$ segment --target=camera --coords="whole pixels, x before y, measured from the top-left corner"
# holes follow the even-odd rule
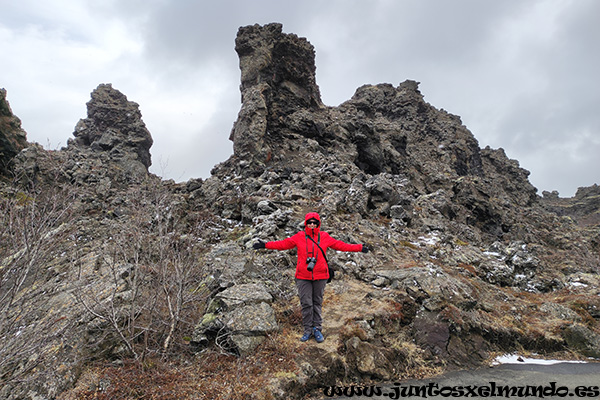
[[[314,257],[310,257],[306,259],[307,265],[307,270],[312,272],[317,261],[318,260]]]

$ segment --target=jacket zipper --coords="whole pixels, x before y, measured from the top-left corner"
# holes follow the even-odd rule
[[[313,270],[311,272],[311,279],[312,281],[316,280],[314,278],[314,267]],[[312,235],[314,238],[314,229],[312,229]],[[311,243],[313,247],[313,254],[314,252],[314,243]],[[315,266],[316,268],[316,264],[315,262]],[[307,250],[308,252],[308,247]]]

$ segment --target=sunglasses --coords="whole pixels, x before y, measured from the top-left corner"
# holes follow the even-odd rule
[[[319,225],[319,222],[314,220],[310,220],[305,224],[310,225]]]

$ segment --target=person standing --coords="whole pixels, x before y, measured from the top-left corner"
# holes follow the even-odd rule
[[[340,251],[368,253],[369,247],[363,244],[349,244],[333,238],[326,232],[320,230],[321,220],[319,214],[315,212],[310,212],[305,215],[305,229],[290,237],[279,241],[264,242],[260,240],[253,245],[254,249],[288,250],[297,247],[297,262],[295,276],[297,289],[301,304],[304,333],[300,340],[304,343],[314,336],[315,340],[320,343],[324,341],[324,337],[322,333],[322,304],[325,287],[330,277],[330,273],[325,254],[328,248]]]

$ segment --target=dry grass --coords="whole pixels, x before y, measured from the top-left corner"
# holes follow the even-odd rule
[[[87,370],[79,380],[77,387],[61,397],[62,400],[75,400],[164,399],[168,400],[205,399],[215,400],[236,399],[254,399],[267,400],[272,398],[272,382],[283,376],[295,377],[298,371],[296,361],[298,357],[303,355],[303,345],[298,340],[298,324],[301,320],[299,307],[280,302],[273,304],[282,330],[266,338],[251,356],[239,357],[226,353],[215,347],[196,355],[188,354],[176,359],[155,359],[143,361],[128,361],[119,367],[107,362],[97,364]]]
[[[270,337],[256,350],[255,354],[245,357],[237,357],[215,351],[208,351],[199,355],[175,361],[148,360],[144,362],[129,361],[120,366],[109,364],[98,364],[92,367],[82,376],[77,387],[62,396],[62,400],[86,400],[90,399],[106,400],[159,399],[163,400],[208,399],[213,400],[236,399],[256,399],[267,400],[271,398],[270,381],[275,377],[285,374],[294,376],[297,369],[294,359],[301,351],[293,335],[285,331]]]

